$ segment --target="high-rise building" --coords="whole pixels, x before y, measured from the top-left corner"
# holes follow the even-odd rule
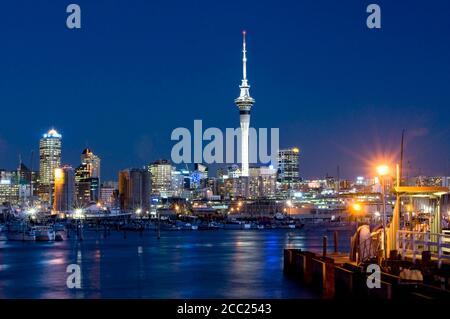
[[[40,185],[50,185],[54,182],[54,177],[55,169],[59,168],[61,164],[61,142],[62,136],[54,129],[50,129],[40,140],[39,146],[40,162],[39,172],[40,174]]]
[[[173,196],[180,197],[183,192],[185,188],[185,178],[182,173],[181,171],[176,170],[172,170],[171,175],[172,173],[172,180],[171,189],[173,193]]]
[[[249,91],[250,87],[248,83],[246,65],[247,61],[246,52],[246,33],[247,32],[243,31],[243,61],[243,78],[240,86],[240,93],[239,97],[235,99],[235,104],[238,106],[240,114],[241,140],[241,149],[242,177],[249,177],[249,156],[248,152],[249,148],[249,136],[250,114],[251,109],[255,101],[250,95]]]
[[[81,157],[82,161],[81,165],[76,168],[75,173],[75,186],[76,202],[77,206],[83,207],[95,202],[98,202],[100,195],[100,183],[98,175],[100,166],[99,165],[100,161],[90,150],[86,149],[83,153]],[[84,155],[88,155],[85,158]]]
[[[2,203],[19,204],[19,185],[16,181],[16,179],[13,173],[9,171],[4,170],[0,170],[0,206]]]
[[[267,167],[264,166],[260,167],[251,167],[249,170],[250,175],[249,178],[248,194],[250,198],[275,198],[276,192],[277,170],[272,167]]]
[[[100,197],[100,193],[99,180],[98,178],[87,178],[80,180],[76,181],[75,186],[76,201],[76,205],[80,207],[84,207],[89,205],[93,203],[97,203]]]
[[[74,208],[75,190],[75,177],[74,170],[70,165],[65,165],[60,168],[55,169],[54,178],[54,193],[53,210],[56,212],[66,212],[71,210]]]
[[[100,168],[101,162],[100,158],[96,155],[88,148],[87,148],[85,149],[84,149],[81,155],[81,161],[82,165],[85,164],[90,176],[88,177],[96,178],[100,179]]]
[[[124,170],[119,173],[119,200],[121,209],[128,211],[135,211],[139,209],[145,212],[149,211],[150,206],[150,202],[151,180],[149,171],[145,169],[135,169],[128,169]]]
[[[149,165],[149,171],[151,175],[152,183],[152,189],[151,191],[153,195],[155,195],[166,198],[171,196],[172,192],[172,172],[173,168],[170,162],[166,160],[159,160]]]
[[[299,177],[299,149],[296,147],[286,149],[280,149],[277,154],[278,172],[278,181],[280,184],[280,190],[282,194],[287,195],[291,189],[292,191],[297,187],[300,180]]]

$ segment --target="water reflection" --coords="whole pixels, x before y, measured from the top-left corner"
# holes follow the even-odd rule
[[[141,235],[130,232],[126,239],[119,233],[112,233],[106,238],[100,237],[95,233],[86,232],[82,243],[73,238],[63,242],[48,243],[43,245],[26,243],[0,242],[0,298],[7,298],[307,298],[312,296],[296,284],[286,279],[282,271],[283,247],[320,249],[322,234],[313,234],[300,231],[266,230],[262,231],[230,230],[229,231],[163,232],[160,240],[151,232]],[[73,263],[80,265],[82,273],[82,289],[68,289],[66,285],[66,266]]]

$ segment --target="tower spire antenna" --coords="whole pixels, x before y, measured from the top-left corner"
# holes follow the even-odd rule
[[[247,61],[246,52],[247,54],[246,47],[246,31],[244,30],[242,31],[243,37],[243,61],[243,86],[245,81],[245,85],[247,85],[247,74],[246,65]]]

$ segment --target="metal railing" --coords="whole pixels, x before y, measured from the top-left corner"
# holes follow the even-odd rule
[[[438,263],[438,267],[441,267],[443,260],[450,260],[450,254],[446,254],[450,248],[450,234],[444,234],[425,232],[421,232],[402,230],[397,231],[397,244],[398,250],[402,257],[404,259],[407,254],[413,255],[412,256],[413,263],[416,261],[417,255],[421,255],[423,251],[429,251],[432,257],[436,258]]]
[[[378,258],[380,250],[382,249],[381,234],[381,232],[375,232],[377,233],[372,233],[370,237],[360,243],[359,247],[358,256],[358,264],[369,260],[373,258]]]

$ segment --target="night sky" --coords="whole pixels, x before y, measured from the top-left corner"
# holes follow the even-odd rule
[[[378,1],[295,0],[289,1],[212,1],[62,0],[3,0],[0,9],[0,168],[15,169],[20,153],[28,166],[32,148],[37,152],[39,137],[53,126],[63,135],[63,162],[78,166],[80,152],[87,146],[102,158],[102,174],[104,179],[116,178],[118,170],[128,167],[141,166],[159,158],[169,158],[173,143],[169,136],[175,127],[193,128],[193,119],[202,119],[205,127],[238,127],[239,115],[233,100],[238,96],[241,77],[241,29],[248,32],[248,75],[255,103],[250,124],[255,127],[280,127],[280,146],[298,146],[301,150],[301,176],[308,178],[334,174],[339,164],[342,176],[351,178],[368,173],[372,161],[383,156],[393,161],[397,159],[402,129],[406,129],[405,162],[409,160],[412,173],[439,175],[448,173],[450,161],[450,1]],[[66,6],[71,3],[80,4],[82,12],[82,29],[70,31],[66,26]],[[368,29],[366,7],[371,3],[380,4],[382,12],[382,30]]]

